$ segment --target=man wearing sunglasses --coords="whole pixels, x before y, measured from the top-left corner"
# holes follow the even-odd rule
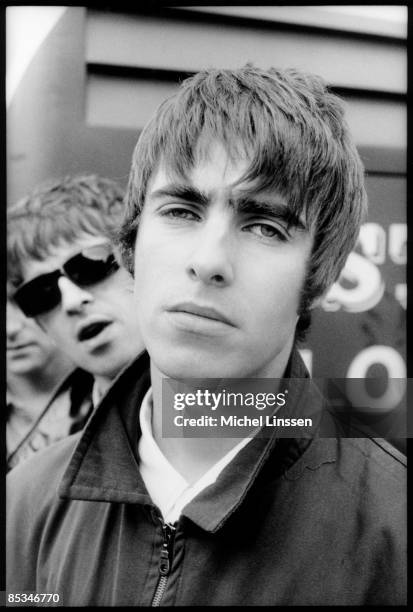
[[[155,606],[354,605],[404,604],[405,600],[405,481],[402,455],[384,441],[313,435],[279,435],[266,424],[238,439],[226,430],[208,437],[165,434],[163,419],[182,407],[163,394],[163,388],[195,385],[186,398],[195,413],[207,401],[208,379],[265,382],[275,391],[291,390],[291,397],[282,410],[299,410],[308,403],[319,402],[319,395],[305,393],[308,374],[297,352],[296,340],[308,323],[309,310],[336,279],[355,242],[366,207],[362,164],[343,118],[343,106],[318,77],[291,70],[262,70],[249,65],[235,70],[209,69],[188,79],[161,105],[141,134],[134,153],[120,238],[123,261],[135,278],[136,313],[148,353],[131,364],[104,398],[79,441],[68,441],[37,458],[39,492],[21,468],[11,478],[9,590],[58,593],[65,605]]]
[[[87,401],[90,384],[86,372],[94,376],[93,401],[95,405],[124,366],[143,350],[133,302],[131,276],[119,263],[112,241],[114,229],[118,226],[122,209],[123,192],[114,181],[91,175],[81,175],[43,184],[8,210],[8,299],[11,313],[20,308],[22,318],[31,319],[39,325],[79,369],[57,388],[51,402],[47,402],[36,411],[31,427],[27,427],[19,442],[10,450],[9,465],[13,466],[36,450],[81,428],[90,412],[92,401]],[[39,444],[39,436],[48,421],[57,422],[61,413],[61,426],[56,428],[53,435],[43,436],[43,443]],[[10,415],[9,426],[14,423],[16,415]],[[60,364],[56,361],[56,371]]]

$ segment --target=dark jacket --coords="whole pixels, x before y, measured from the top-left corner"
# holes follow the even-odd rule
[[[19,466],[9,474],[8,515],[8,592],[58,593],[64,605],[149,606],[161,581],[161,605],[360,605],[405,604],[405,457],[386,442],[368,439],[253,439],[223,471],[216,481],[185,507],[167,547],[161,519],[146,490],[138,469],[139,406],[150,382],[146,354],[125,370],[93,415],[84,432],[64,440],[35,455],[29,466]],[[301,362],[296,356],[290,375],[297,378],[306,375]]]
[[[7,449],[7,469],[9,470],[32,457],[34,453],[67,436],[82,430],[93,409],[92,396],[92,390],[94,382],[94,376],[79,368],[75,368],[62,382],[56,389],[39,416],[28,431],[22,437],[17,445],[11,449]],[[15,408],[11,400],[7,402],[7,421],[10,418]],[[59,403],[63,403],[65,410],[64,416],[59,408]],[[60,415],[58,419],[52,419],[56,411]]]

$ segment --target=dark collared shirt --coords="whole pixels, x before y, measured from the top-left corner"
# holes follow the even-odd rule
[[[65,437],[82,429],[91,413],[93,408],[91,393],[92,393],[93,377],[81,369],[76,369],[68,375],[56,389],[34,423],[27,427],[22,427],[21,423],[27,408],[16,403],[10,394],[7,399],[7,467],[10,469],[33,456],[36,452]]]

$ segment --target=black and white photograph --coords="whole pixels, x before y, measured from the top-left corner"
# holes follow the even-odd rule
[[[123,6],[6,6],[6,255],[7,259],[5,456],[6,472],[6,607],[299,606],[407,606],[407,439],[412,436],[407,412],[406,325],[407,289],[407,5]]]

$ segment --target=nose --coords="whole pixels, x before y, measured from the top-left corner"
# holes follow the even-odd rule
[[[7,301],[6,322],[6,328],[7,338],[11,339],[18,335],[25,325],[26,318],[19,308],[8,302]]]
[[[195,236],[196,243],[191,253],[187,270],[190,277],[194,280],[200,281],[207,285],[214,285],[220,287],[224,287],[232,283],[234,276],[234,271],[232,251],[232,243],[229,219],[225,219],[226,215],[218,212],[203,222]]]
[[[93,295],[88,291],[78,286],[67,278],[62,276],[58,279],[58,284],[61,294],[61,306],[63,311],[70,315],[80,313],[85,305],[93,301]]]

